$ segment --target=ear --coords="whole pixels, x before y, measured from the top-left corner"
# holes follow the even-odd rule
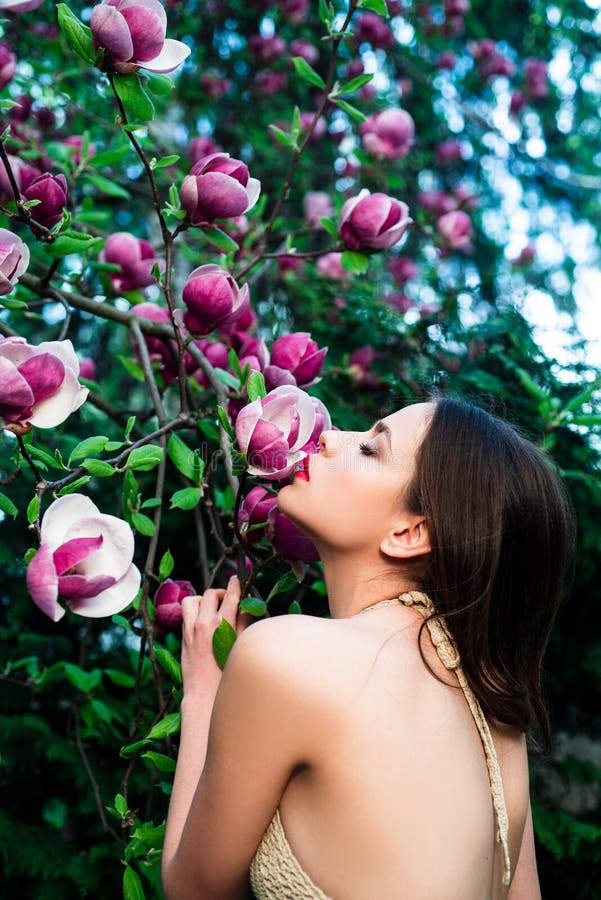
[[[406,518],[399,527],[390,530],[381,541],[380,549],[385,555],[399,559],[408,559],[429,553],[431,548],[428,530],[425,517],[413,516]]]

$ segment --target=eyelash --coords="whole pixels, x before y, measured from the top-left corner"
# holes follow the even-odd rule
[[[376,452],[373,448],[368,445],[364,443],[360,443],[359,447],[362,454],[368,456],[377,456]]]

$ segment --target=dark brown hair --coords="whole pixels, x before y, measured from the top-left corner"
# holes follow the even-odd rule
[[[437,613],[445,617],[457,644],[464,672],[487,717],[527,732],[541,752],[549,752],[551,744],[550,724],[541,686],[542,660],[559,601],[573,540],[573,518],[564,488],[546,456],[508,424],[470,404],[450,399],[439,399],[416,459],[416,472],[405,499],[411,512],[426,516],[432,548],[426,559],[419,586],[432,597]]]

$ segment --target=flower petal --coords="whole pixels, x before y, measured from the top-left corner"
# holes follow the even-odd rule
[[[65,368],[62,362],[51,354],[43,353],[32,357],[19,367],[19,372],[26,380],[30,386],[34,396],[34,403],[44,401],[58,391],[65,378]]]
[[[131,60],[133,53],[133,43],[128,25],[121,12],[107,4],[100,4],[93,7],[90,22],[95,47],[105,47],[111,59],[122,61]]]
[[[58,547],[54,552],[53,557],[54,565],[58,576],[62,576],[69,570],[98,550],[102,544],[104,539],[102,535],[92,537],[76,538],[66,542]]]
[[[156,73],[165,73],[170,72],[179,67],[189,55],[192,50],[182,42],[172,39],[166,39],[160,53],[155,59],[142,63],[143,68]]]
[[[67,535],[69,540],[79,537],[103,536],[102,545],[97,551],[80,562],[78,566],[78,573],[90,577],[103,574],[110,573],[118,579],[122,577],[132,562],[134,551],[134,538],[130,527],[125,521],[114,516],[97,512],[96,514],[80,520],[72,524]]]
[[[29,420],[34,426],[42,428],[50,428],[60,424],[73,412],[77,410],[86,400],[89,390],[81,385],[72,370],[66,369],[63,383],[55,395],[44,400],[34,406]]]
[[[0,356],[0,416],[8,422],[17,420],[23,411],[29,411],[33,402],[33,393],[29,385],[12,362]]]
[[[111,576],[105,575],[99,575],[91,578],[81,575],[73,574],[75,575],[65,575],[58,578],[58,588],[59,596],[66,600],[82,600],[96,597],[101,593],[115,584],[117,579]]]
[[[132,563],[121,579],[113,585],[94,597],[78,600],[71,600],[67,603],[73,612],[86,617],[96,618],[113,615],[122,611],[132,602],[138,592],[141,580],[140,572]]]
[[[53,552],[66,541],[69,530],[81,520],[101,515],[94,503],[87,497],[78,493],[73,493],[57,499],[48,508],[42,519],[41,530],[41,542],[48,545]],[[97,536],[98,532],[93,530],[84,536]]]
[[[55,622],[59,621],[64,615],[66,611],[57,603],[58,593],[58,579],[54,566],[51,547],[43,543],[28,565],[26,576],[27,587],[34,602],[44,614],[48,616]]]
[[[128,25],[133,44],[133,57],[137,63],[154,59],[161,53],[165,38],[165,28],[163,23],[154,11],[136,4],[136,6],[122,7],[121,12]]]

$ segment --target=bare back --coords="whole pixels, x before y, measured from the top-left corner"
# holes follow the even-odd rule
[[[429,663],[446,684],[439,681],[425,668],[416,641],[422,618],[410,609],[381,609],[362,617],[312,623],[314,660],[306,658],[305,684],[321,698],[319,715],[306,726],[315,729],[313,756],[295,770],[285,789],[279,808],[284,829],[297,859],[314,882],[329,896],[346,900],[399,900],[503,900],[508,894],[501,881],[502,869],[488,775],[481,740],[465,699],[454,677],[440,665],[425,629],[422,641]],[[524,737],[513,731],[492,729],[500,764],[509,819],[509,842],[512,865],[515,869],[528,807],[528,773]],[[299,639],[305,643],[304,628],[299,631]]]

